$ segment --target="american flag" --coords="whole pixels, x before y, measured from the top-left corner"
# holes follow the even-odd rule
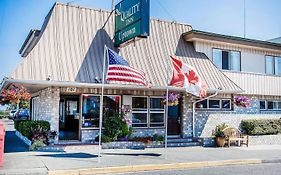
[[[106,79],[108,83],[132,84],[141,85],[146,85],[145,79],[145,75],[142,71],[132,67],[131,68],[129,64],[127,61],[112,50],[108,48],[107,48],[108,68],[107,76]]]

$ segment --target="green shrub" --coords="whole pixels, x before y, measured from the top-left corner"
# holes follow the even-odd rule
[[[25,121],[23,120],[14,120],[14,127],[18,132],[19,130],[19,123]]]
[[[164,141],[164,136],[163,135],[159,135],[155,134],[154,136],[153,134],[153,141],[162,142]]]
[[[101,142],[103,143],[107,143],[113,141],[111,138],[105,135],[102,135]],[[95,139],[96,143],[97,142],[99,141],[99,137],[98,135]]]
[[[23,121],[18,121],[16,128],[22,135],[26,137],[30,140],[32,140],[32,137],[33,135],[47,133],[50,129],[50,125],[48,121],[30,121],[27,120]]]
[[[108,136],[112,141],[116,141],[118,137],[123,137],[128,135],[129,134],[129,130],[128,126],[126,122],[122,120],[122,117],[118,115],[115,115],[111,116],[106,116],[104,120],[104,126],[103,135]]]
[[[269,135],[280,134],[281,132],[281,119],[254,119],[252,120],[242,120],[241,123],[241,128],[246,131],[247,134],[252,135]]]

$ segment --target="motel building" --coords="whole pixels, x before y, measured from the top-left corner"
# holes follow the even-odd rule
[[[172,63],[169,55],[174,55],[185,63],[194,67],[207,86],[207,97],[219,92],[213,97],[196,104],[193,119],[193,103],[200,98],[186,92],[184,88],[169,86],[169,92],[181,94],[178,106],[169,106],[167,124],[168,138],[201,140],[204,145],[212,144],[211,139],[213,131],[218,124],[225,123],[238,128],[242,119],[281,118],[281,44],[271,42],[224,35],[194,30],[191,25],[154,19],[150,19],[149,28],[150,32],[149,36],[121,47],[115,47],[113,39],[115,23],[114,14],[110,16],[110,11],[92,9],[78,6],[55,3],[46,17],[40,30],[32,29],[20,49],[22,60],[14,71],[2,81],[1,89],[7,89],[13,83],[23,85],[32,94],[31,105],[31,120],[48,120],[51,125],[51,130],[57,130],[59,135],[55,143],[92,143],[99,132],[99,108],[101,94],[104,51],[104,45],[113,50],[129,62],[131,66],[144,71],[149,86],[113,84],[104,83],[104,109],[109,108],[118,111],[123,104],[131,109],[132,126],[134,130],[133,136],[142,136],[165,135],[165,110],[161,101],[166,92],[167,76],[172,77]],[[250,106],[246,108],[234,106],[233,100],[237,96],[247,96],[250,100]],[[269,142],[281,138],[277,136],[264,141]]]

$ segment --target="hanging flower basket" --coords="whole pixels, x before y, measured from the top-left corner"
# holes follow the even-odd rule
[[[174,106],[178,105],[179,101],[178,100],[180,97],[180,95],[172,92],[168,94],[168,106]],[[166,104],[166,93],[163,97],[163,101],[162,101],[165,106]]]
[[[14,103],[18,104],[21,101],[26,101],[30,100],[31,96],[23,86],[19,86],[14,84],[12,84],[10,88],[6,90],[3,90],[1,94],[1,104],[5,104]]]
[[[239,107],[244,107],[245,108],[249,107],[250,103],[249,102],[249,98],[245,96],[237,96],[235,97],[234,98],[234,104]]]

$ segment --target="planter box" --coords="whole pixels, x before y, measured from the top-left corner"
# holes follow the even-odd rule
[[[25,143],[29,146],[31,146],[32,142],[27,138],[20,133],[21,132],[16,131],[15,133],[17,137],[18,137]]]
[[[253,136],[249,136],[249,145],[281,145],[281,136],[280,134],[278,135],[267,135]]]
[[[150,143],[137,142],[127,141],[119,141],[121,142],[116,142],[102,143],[102,148],[105,149],[136,149],[153,148],[157,148],[162,147],[165,145],[161,142],[158,142],[154,141]]]

